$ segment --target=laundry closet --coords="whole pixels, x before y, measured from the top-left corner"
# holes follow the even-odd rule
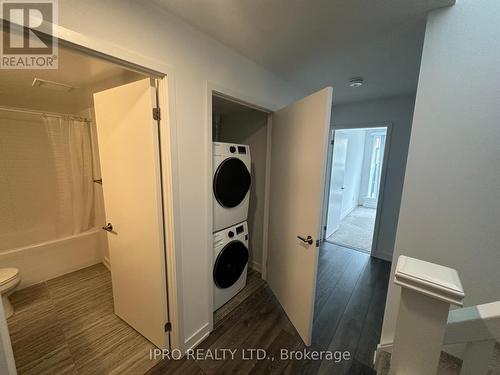
[[[248,267],[259,273],[262,272],[265,210],[268,119],[269,113],[214,95],[212,99],[212,132],[213,180],[213,218],[214,250],[213,265],[214,311],[228,302],[246,286]]]
[[[311,343],[319,246],[322,223],[321,216],[323,201],[327,149],[332,99],[332,88],[326,88],[279,109],[270,109],[263,103],[254,101],[243,93],[236,94],[220,87],[214,88],[208,85],[208,126],[210,158],[210,208],[212,222],[209,229],[212,243],[208,267],[211,289],[209,330],[213,329],[227,313],[233,310],[263,283],[267,283],[307,346]]]

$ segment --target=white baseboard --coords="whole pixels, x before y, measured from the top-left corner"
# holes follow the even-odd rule
[[[381,343],[377,344],[377,351],[385,351],[391,353],[392,351],[393,346],[393,342],[389,342],[391,343]]]
[[[377,252],[373,252],[372,255],[373,257],[377,258],[390,262],[392,262],[393,254],[388,252],[380,251],[375,251]]]
[[[349,209],[344,215],[341,214],[340,220],[342,220],[355,210],[357,208],[361,206],[359,205],[355,205]]]
[[[111,271],[111,267],[109,259],[107,256],[104,256],[103,259],[103,263],[108,270]]]
[[[253,261],[249,261],[248,266],[249,264],[249,267],[256,271],[260,273],[262,272],[262,266],[260,262]]]
[[[208,337],[209,333],[210,333],[209,328],[209,323],[207,323],[203,326],[193,334],[187,339],[185,340],[184,347],[184,352],[185,352],[190,349],[193,349],[207,337]]]

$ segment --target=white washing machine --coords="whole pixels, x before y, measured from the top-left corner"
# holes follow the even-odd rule
[[[246,283],[248,258],[249,258],[248,243],[248,232],[247,221],[214,233],[214,252],[213,275],[213,299],[214,311],[218,309],[226,303],[245,287]]]
[[[213,142],[213,232],[215,232],[233,225],[247,220],[251,182],[251,164],[250,149],[248,145],[243,145],[217,142]]]

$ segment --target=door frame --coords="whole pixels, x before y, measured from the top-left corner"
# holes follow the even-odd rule
[[[328,143],[326,161],[326,166],[328,169],[325,175],[325,185],[323,193],[324,195],[321,220],[321,225],[320,242],[326,241],[326,234],[328,218],[329,197],[330,193],[331,185],[331,171],[333,160],[334,145],[335,129],[330,126],[328,137]]]
[[[210,292],[212,291],[213,277],[213,230],[213,191],[212,184],[213,174],[212,141],[213,137],[212,130],[212,96],[218,96],[225,99],[263,112],[268,114],[266,129],[267,133],[266,156],[266,169],[265,186],[264,209],[263,235],[262,248],[262,269],[261,271],[262,279],[266,280],[267,276],[268,234],[269,208],[270,182],[271,150],[272,115],[278,108],[263,101],[249,96],[241,92],[234,91],[216,83],[205,80],[205,84],[206,106],[205,110],[206,114],[205,151],[208,155],[206,169],[207,173],[205,178],[207,195],[207,222],[209,223],[207,237],[207,248],[211,250],[208,259],[208,282]],[[213,298],[209,294],[208,313],[209,317],[208,328],[209,332],[213,331]]]
[[[386,141],[382,165],[381,176],[377,203],[374,229],[370,255],[371,256],[386,260],[383,256],[378,256],[378,241],[380,230],[380,224],[384,195],[386,181],[387,169],[391,146],[393,123],[390,121],[382,121],[378,122],[374,122],[350,124],[331,125],[330,132],[331,141],[334,141],[335,131],[338,130],[346,130],[370,128],[387,128],[386,137]],[[324,228],[326,224],[328,207],[328,194],[330,189],[331,169],[331,165],[333,158],[333,143],[329,142],[328,148],[327,167],[325,182],[325,198],[323,203],[322,224],[321,226],[322,230],[321,241],[326,241]]]
[[[174,196],[178,196],[179,188],[173,181],[178,181],[179,175],[177,157],[177,131],[175,97],[175,71],[171,66],[159,60],[140,54],[104,40],[91,37],[56,24],[44,21],[40,28],[41,31],[56,38],[59,44],[140,72],[144,74],[155,75],[158,82],[158,96],[159,106],[163,109],[160,124],[160,141],[161,153],[162,183],[164,219],[163,231],[165,235],[165,251],[163,255],[166,264],[164,278],[166,283],[165,288],[168,310],[168,319],[171,324],[170,339],[170,350],[178,349],[184,353],[182,311],[182,291],[180,237],[180,227],[174,223],[180,223],[180,210],[179,203],[174,200]],[[3,16],[2,22],[9,22]]]

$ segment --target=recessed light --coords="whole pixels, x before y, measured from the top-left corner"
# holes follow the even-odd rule
[[[349,86],[354,88],[361,87],[363,84],[363,78],[359,77],[354,77],[349,80]]]

